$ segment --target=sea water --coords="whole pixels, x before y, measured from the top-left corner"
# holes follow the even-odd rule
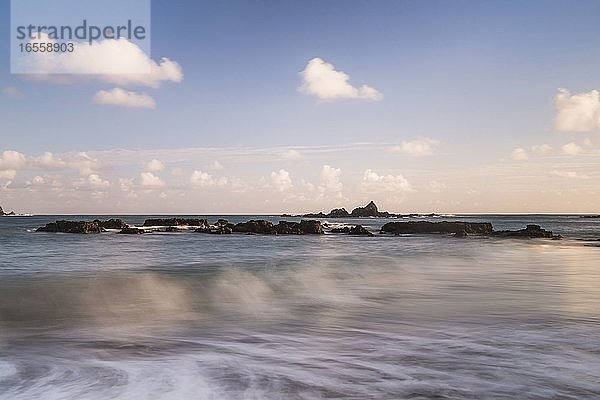
[[[211,235],[188,233],[157,233],[135,236],[113,234],[81,235],[34,233],[35,228],[57,219],[92,220],[95,216],[0,218],[0,400],[45,399],[429,399],[600,399],[600,240],[600,220],[566,216],[456,216],[448,220],[491,221],[496,229],[519,229],[533,222],[564,236],[562,241],[497,239],[478,237],[459,239],[444,235],[353,237],[342,235],[305,236]],[[386,219],[336,220],[332,223],[362,224],[376,233]],[[279,217],[237,216],[211,216],[210,221],[227,217],[232,223],[261,217],[277,222]],[[147,216],[123,216],[125,222],[140,226]]]

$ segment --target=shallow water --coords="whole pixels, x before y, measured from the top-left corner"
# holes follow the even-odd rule
[[[88,236],[34,233],[30,230],[62,217],[0,218],[0,399],[399,399],[595,399],[600,397],[600,246],[600,220],[585,220],[574,217],[518,216],[457,217],[452,219],[492,221],[496,229],[516,229],[535,222],[566,237],[563,241],[534,240],[456,239],[445,236],[424,236],[357,238],[335,235],[317,237],[219,236],[185,233],[130,236],[107,234]],[[360,220],[365,225],[375,231],[385,220]],[[142,224],[145,216],[123,217],[132,224]],[[233,222],[251,217],[229,217]],[[94,219],[85,215],[74,219]]]

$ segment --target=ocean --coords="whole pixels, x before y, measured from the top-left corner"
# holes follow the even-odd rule
[[[222,399],[599,399],[600,391],[600,219],[584,219],[577,216],[488,216],[455,216],[446,220],[493,222],[495,229],[520,229],[532,222],[563,236],[564,240],[523,240],[474,237],[459,239],[444,235],[353,237],[342,235],[305,236],[211,235],[188,233],[157,233],[135,236],[110,234],[86,235],[34,233],[33,229],[59,219],[80,220],[106,219],[119,216],[45,216],[0,218],[0,400]],[[376,232],[387,219],[335,220],[352,225],[359,223]],[[262,218],[277,222],[278,216],[206,216],[212,222],[222,217],[234,222]],[[121,216],[127,223],[141,225],[148,216]]]

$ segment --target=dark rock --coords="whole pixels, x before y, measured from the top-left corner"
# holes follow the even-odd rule
[[[350,234],[350,232],[351,228],[347,226],[340,228],[335,228],[331,230],[331,233],[338,234]]]
[[[35,232],[63,233],[82,234],[91,234],[105,232],[98,222],[72,221],[56,221],[56,222],[47,224],[45,227],[38,228]]]
[[[102,228],[107,229],[123,229],[129,226],[126,223],[120,219],[111,219],[107,221],[104,221],[96,220],[92,222],[94,222],[99,224]]]
[[[340,208],[342,209],[333,209],[327,216],[327,217],[332,218],[346,218],[350,217],[350,213],[344,208]]]
[[[370,236],[370,237],[374,236],[373,233],[372,233],[362,226],[358,225],[350,229],[349,235],[356,236]]]
[[[377,217],[384,218],[392,216],[389,212],[380,212],[377,206],[372,200],[367,206],[355,208],[350,215],[352,217],[364,218],[365,217]]]
[[[276,230],[274,226],[271,222],[263,220],[252,220],[250,221],[236,224],[233,229],[234,232],[239,233],[269,234],[277,234]]]
[[[320,212],[318,213],[312,213],[301,215],[301,217],[306,218],[329,218],[329,215],[322,213],[324,212]]]
[[[170,233],[175,233],[180,231],[179,228],[172,226],[170,226],[165,229],[165,232]]]
[[[280,221],[275,227],[277,234],[284,235],[293,235],[316,234],[324,234],[321,222],[313,220],[308,221],[303,219],[300,223],[294,222]]]
[[[147,232],[143,229],[128,227],[127,227],[123,229],[118,233],[120,234],[137,235],[146,233]]]
[[[17,214],[13,211],[12,211],[7,214],[3,214],[6,216],[14,216]]]
[[[543,229],[538,225],[527,225],[526,229],[519,230],[513,231],[509,230],[503,231],[498,231],[493,233],[493,236],[511,238],[551,238],[549,239],[557,238],[558,240],[558,236],[553,235],[552,231],[547,231]]]
[[[1,216],[5,215],[3,210],[1,206],[0,207],[0,216]]]
[[[600,219],[600,215],[584,215],[580,216],[580,218],[591,219]],[[1,212],[1,207],[0,210]]]
[[[468,233],[466,231],[462,230],[463,231],[458,231],[452,235],[456,238],[464,238],[468,237]]]
[[[208,221],[205,219],[193,219],[173,218],[168,219],[149,219],[144,222],[143,226],[190,226],[205,227],[209,227]]]
[[[336,228],[331,230],[331,233],[335,233],[344,234],[355,236],[374,236],[373,234],[361,225],[358,225],[354,227],[348,227],[348,226],[340,228]]]
[[[444,234],[452,234],[461,233],[483,235],[491,235],[493,231],[492,225],[489,223],[452,222],[447,222],[410,221],[406,222],[393,222],[385,224],[381,229],[381,233],[388,233],[397,235],[402,234],[429,234],[433,233]]]
[[[199,228],[195,230],[196,233],[215,234],[219,235],[228,234],[233,234],[234,225],[229,223],[226,219],[219,219],[214,226],[204,227]]]

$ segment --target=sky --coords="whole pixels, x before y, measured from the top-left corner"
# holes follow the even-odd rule
[[[392,212],[491,213],[600,213],[600,41],[597,30],[598,1],[296,1],[152,1],[151,54],[143,54],[133,43],[107,41],[95,47],[97,54],[77,52],[64,63],[81,75],[73,79],[59,75],[24,76],[10,73],[10,2],[0,0],[0,204],[5,209],[37,214],[262,213],[329,211],[340,206],[349,209],[372,201]],[[151,73],[88,75],[90,65],[115,66],[143,65]]]

